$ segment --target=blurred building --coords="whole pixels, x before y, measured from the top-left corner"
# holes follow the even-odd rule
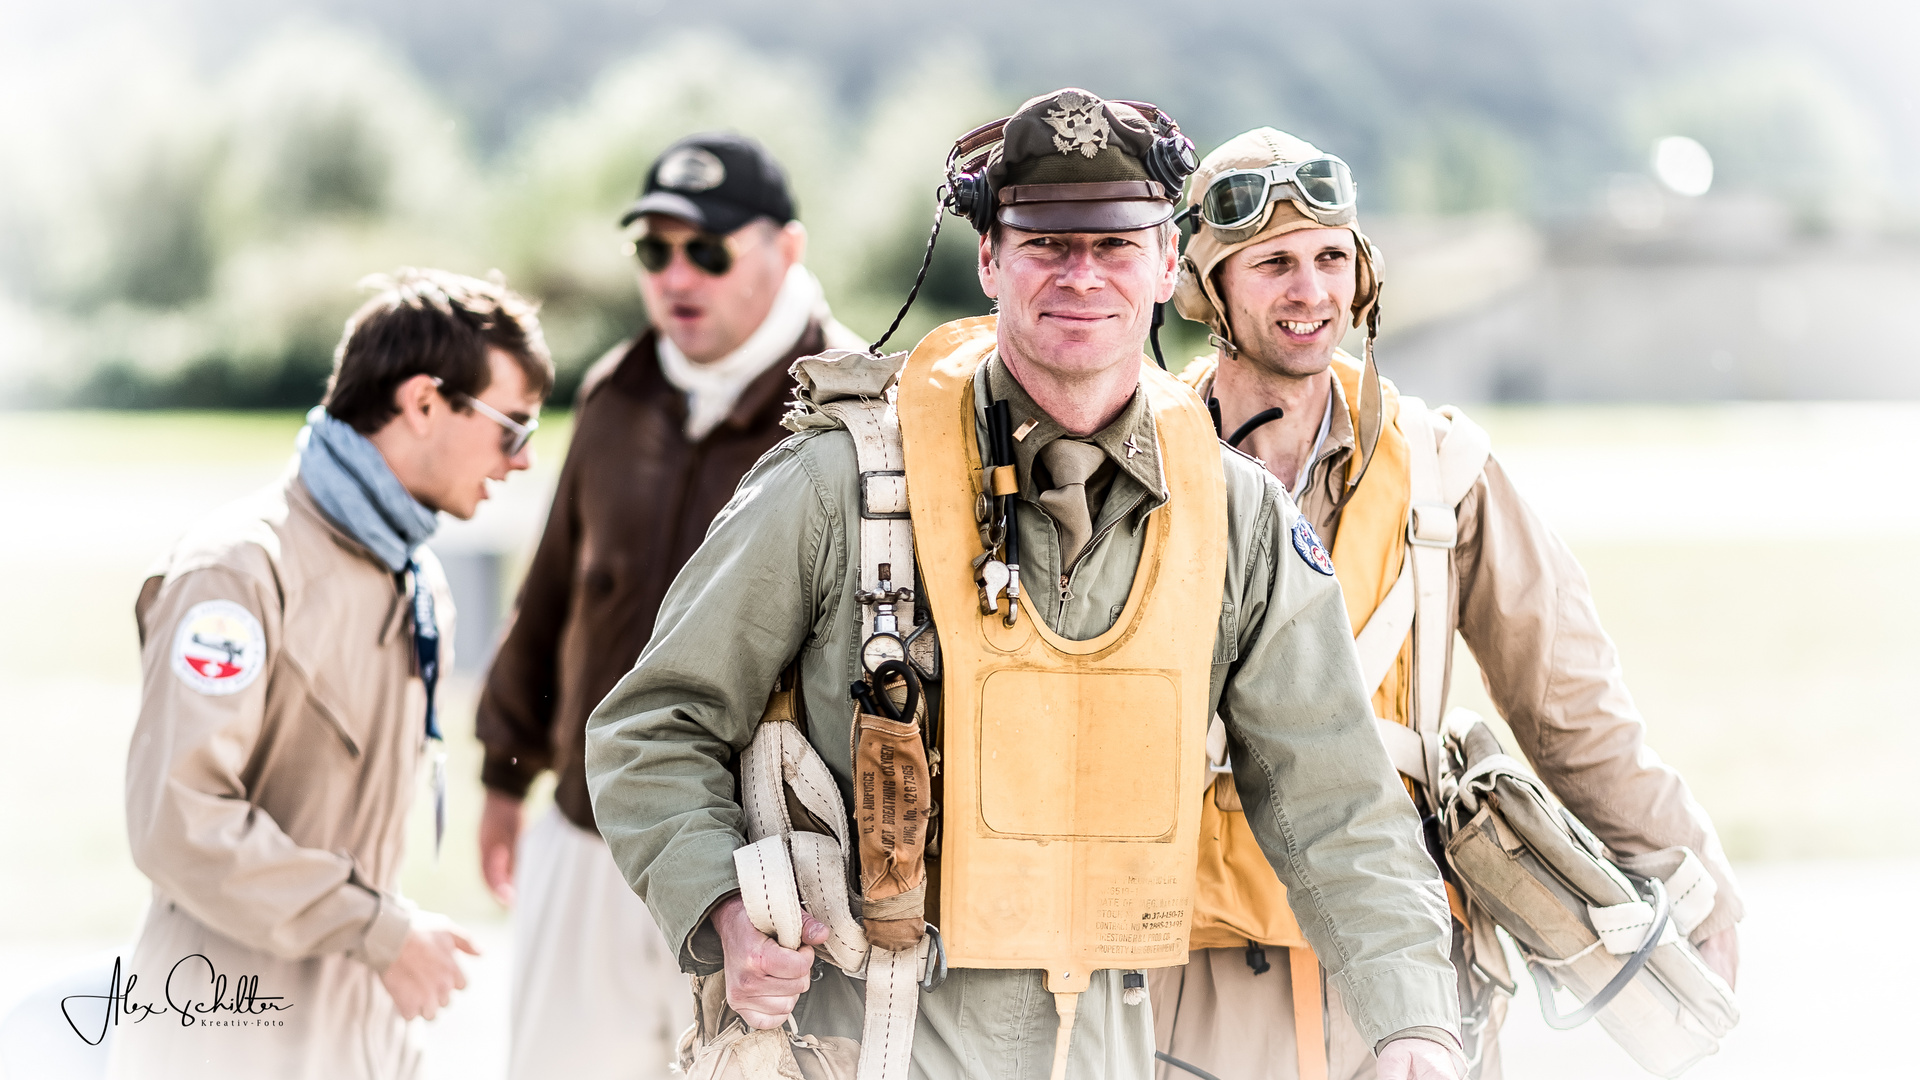
[[[1388,281],[1379,362],[1402,387],[1431,401],[1635,401],[1920,399],[1920,242],[1875,231],[1862,223],[1832,223],[1759,196],[1717,195],[1685,200],[1631,178],[1620,178],[1607,193],[1605,205],[1590,217],[1541,230],[1504,217],[1369,221],[1369,231],[1384,250]]]

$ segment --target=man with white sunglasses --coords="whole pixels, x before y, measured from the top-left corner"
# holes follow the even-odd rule
[[[1229,141],[1202,162],[1189,190],[1196,229],[1184,255],[1175,302],[1182,316],[1208,326],[1216,351],[1189,364],[1182,376],[1208,403],[1224,439],[1265,464],[1328,543],[1385,743],[1426,814],[1431,812],[1417,731],[1434,732],[1443,712],[1455,630],[1475,653],[1492,697],[1529,761],[1558,798],[1619,855],[1688,847],[1711,876],[1712,909],[1684,932],[1719,976],[1734,981],[1742,903],[1713,826],[1680,777],[1645,745],[1644,730],[1576,559],[1519,495],[1476,426],[1451,406],[1432,410],[1379,376],[1372,354],[1383,274],[1379,255],[1358,224],[1356,186],[1345,163],[1288,134],[1262,127]],[[1189,964],[1149,974],[1159,1046],[1173,1058],[1220,1075],[1268,1080],[1371,1076],[1372,1057],[1337,993],[1329,993],[1281,885],[1255,846],[1231,772],[1222,772],[1205,796],[1199,894]],[[1501,1075],[1497,1036],[1508,1002],[1489,973],[1511,977],[1491,935],[1465,931],[1476,920],[1450,881],[1466,1051],[1480,1080]],[[1366,328],[1368,347],[1358,360],[1337,347],[1350,327]],[[1416,600],[1419,559],[1435,567],[1432,591]],[[1163,1065],[1160,1080],[1184,1076]]]
[[[781,166],[760,143],[736,134],[702,134],[675,142],[653,163],[638,199],[624,213],[651,329],[615,347],[589,371],[578,394],[572,442],[547,523],[506,635],[488,673],[478,715],[487,799],[480,830],[483,872],[493,895],[516,910],[509,1077],[664,1077],[692,1007],[674,955],[607,852],[589,802],[582,749],[586,715],[632,666],[652,632],[662,596],[748,468],[787,433],[779,423],[793,393],[792,361],[829,348],[859,348],[861,343],[832,317],[816,278],[802,265],[807,239]],[[555,808],[523,831],[523,802],[536,776],[556,772]]]

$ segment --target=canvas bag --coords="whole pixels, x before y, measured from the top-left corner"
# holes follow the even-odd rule
[[[1524,763],[1504,753],[1492,729],[1471,711],[1455,709],[1442,727],[1448,767],[1441,791],[1441,825],[1449,867],[1473,908],[1476,967],[1510,994],[1514,988],[1497,940],[1492,925],[1505,929],[1531,970],[1549,1026],[1568,1029],[1593,1017],[1642,1067],[1659,1076],[1675,1077],[1712,1052],[1740,1018],[1731,990],[1684,937],[1712,910],[1716,886],[1696,854],[1681,846],[1627,858],[1613,854],[1566,808],[1556,803]],[[1564,1015],[1554,1000],[1554,988],[1568,989],[1584,1006]]]
[[[677,1069],[692,1080],[855,1080],[861,1047],[856,1041],[845,1037],[802,1035],[790,1026],[755,1031],[727,1004],[724,972],[693,979],[696,1019],[680,1038]]]

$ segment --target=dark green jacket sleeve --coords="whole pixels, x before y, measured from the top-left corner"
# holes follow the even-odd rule
[[[1229,453],[1230,551],[1228,596],[1235,599],[1234,636],[1216,656],[1216,706],[1227,726],[1236,782],[1249,823],[1284,886],[1299,923],[1369,1045],[1406,1028],[1432,1026],[1458,1033],[1458,1007],[1449,950],[1450,918],[1437,869],[1422,844],[1416,811],[1381,745],[1358,664],[1342,594],[1334,578],[1316,571],[1295,547],[1296,509],[1263,467]]]
[[[634,667],[596,708],[587,723],[586,764],[595,817],[619,868],[677,950],[682,968],[699,974],[718,970],[718,954],[696,955],[692,940],[712,906],[738,888],[731,852],[746,842],[732,764],[749,741],[777,676],[814,633],[835,554],[825,490],[803,447],[817,436],[796,436],[772,450],[744,477],[733,500],[717,515],[705,541],[678,576],[662,604],[653,637]]]

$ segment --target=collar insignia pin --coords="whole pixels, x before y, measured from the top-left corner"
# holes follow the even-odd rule
[[[1144,450],[1137,444],[1135,435],[1129,435],[1122,445],[1125,450],[1129,461]]]

